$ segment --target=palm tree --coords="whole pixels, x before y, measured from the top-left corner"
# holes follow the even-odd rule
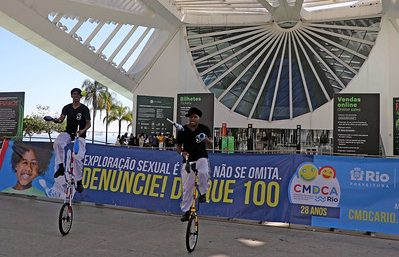
[[[114,121],[118,121],[118,133],[120,136],[121,132],[121,128],[122,122],[123,121],[131,122],[132,118],[131,112],[129,108],[129,107],[124,106],[120,103],[115,103],[117,104],[112,105],[110,113],[108,118],[108,122],[110,123]]]
[[[98,102],[99,112],[100,110],[100,120],[101,118],[102,110],[105,110],[106,114],[103,120],[103,122],[105,125],[106,132],[105,137],[105,142],[107,145],[108,141],[108,130],[109,122],[108,120],[110,111],[113,104],[114,99],[115,99],[113,95],[107,89],[106,91],[102,93],[100,98]]]
[[[127,131],[129,131],[129,128],[133,126],[133,111],[130,111],[129,109],[127,120],[126,120],[128,123],[127,127]]]
[[[92,143],[94,143],[95,120],[96,116],[96,111],[99,109],[98,104],[100,98],[101,100],[101,95],[107,90],[105,86],[100,83],[96,81],[93,82],[88,79],[87,79],[83,82],[82,87],[82,89],[86,91],[86,95],[84,99],[85,103],[92,106],[93,113],[92,117],[93,121],[92,128]]]

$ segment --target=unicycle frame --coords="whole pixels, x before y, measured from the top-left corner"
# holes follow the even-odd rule
[[[70,162],[69,169],[68,168],[66,173],[65,171],[64,177],[66,182],[65,195],[64,203],[69,203],[72,207],[72,201],[74,193],[75,187],[75,179],[73,174],[73,170],[74,154],[72,150]]]
[[[189,210],[189,218],[188,223],[186,229],[186,248],[188,252],[193,252],[196,246],[198,238],[199,232],[199,218],[197,212],[199,209],[199,205],[197,188],[198,184],[198,171],[195,167],[195,162],[190,164],[187,160],[185,165],[189,165],[190,170],[195,173],[195,177],[193,191],[193,200]]]
[[[195,175],[195,178],[193,192],[193,199],[192,204],[190,207],[190,216],[193,215],[197,216],[197,212],[199,209],[199,202],[197,201],[198,195],[198,189],[197,191],[198,183],[198,170],[195,168],[194,170],[191,166],[190,169],[191,167],[191,171],[193,171]],[[190,166],[193,164],[194,163],[190,163]]]
[[[77,154],[79,150],[79,146],[78,137],[76,137],[75,140],[73,150],[68,150],[67,155],[68,157],[70,152],[70,158],[69,165],[65,165],[67,168],[64,173],[64,177],[66,182],[65,193],[65,197],[61,208],[59,214],[59,229],[60,233],[64,236],[68,234],[72,226],[73,216],[73,212],[72,203],[75,187],[75,178],[73,172],[73,166],[74,162],[75,154]],[[67,228],[64,228],[64,221],[68,224]],[[68,160],[68,158],[65,159]],[[67,210],[64,209],[67,208]]]

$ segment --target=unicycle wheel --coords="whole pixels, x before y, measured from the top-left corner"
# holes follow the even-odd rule
[[[61,208],[60,210],[59,217],[59,230],[62,235],[67,235],[69,232],[72,226],[73,216],[73,211],[72,206],[68,203],[64,203]]]
[[[187,225],[186,234],[186,248],[188,252],[193,252],[196,246],[198,238],[198,223],[197,219],[195,215],[192,215],[189,220]]]

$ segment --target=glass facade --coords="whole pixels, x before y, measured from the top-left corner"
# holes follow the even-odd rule
[[[357,74],[370,53],[379,32],[381,16],[367,18],[317,22],[303,21],[285,26],[281,26],[271,23],[246,27],[217,27],[213,26],[203,27],[186,26],[187,40],[194,64],[206,87],[224,105],[235,112],[249,118],[269,121],[291,119],[315,110],[332,99],[334,94],[344,89]]]

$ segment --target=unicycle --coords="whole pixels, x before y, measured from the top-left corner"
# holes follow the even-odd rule
[[[64,175],[66,182],[65,197],[64,202],[60,210],[58,219],[59,229],[60,232],[63,236],[68,234],[72,226],[73,218],[73,214],[72,201],[74,193],[75,187],[75,179],[73,173],[73,169],[74,155],[79,152],[79,144],[78,135],[77,135],[74,142],[73,151],[70,155],[69,167]]]
[[[59,217],[59,230],[62,235],[67,235],[69,232],[72,226],[73,216],[73,209],[71,204],[69,203],[64,203],[61,208],[60,210]]]
[[[197,213],[198,208],[199,210],[199,204],[197,194],[198,175],[197,177],[198,169],[197,171],[195,163],[190,164],[186,161],[186,169],[190,169],[194,172],[195,176],[195,181],[193,193],[193,200],[192,204],[190,208],[190,214],[186,230],[186,248],[188,252],[193,252],[196,246],[198,240],[199,230],[199,219]]]

